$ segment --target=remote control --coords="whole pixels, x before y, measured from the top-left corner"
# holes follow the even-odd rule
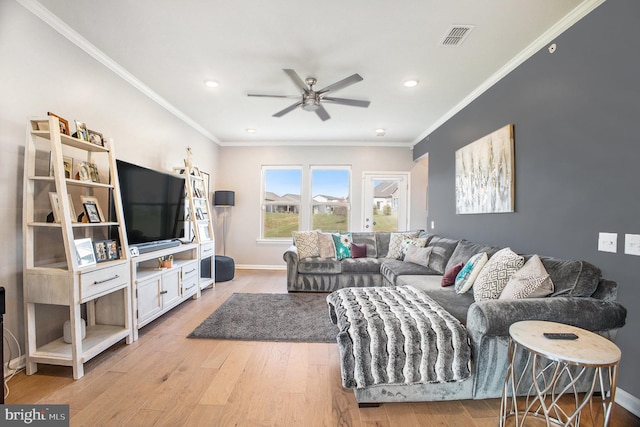
[[[577,335],[573,333],[550,333],[546,332],[548,333],[543,333],[544,336],[549,339],[566,340],[573,340],[578,339]]]

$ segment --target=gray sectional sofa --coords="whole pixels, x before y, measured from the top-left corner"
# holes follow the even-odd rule
[[[453,286],[441,287],[442,275],[453,265],[466,262],[475,254],[485,251],[489,257],[502,248],[422,233],[420,237],[428,237],[427,247],[432,247],[426,266],[387,257],[391,233],[353,232],[353,243],[366,244],[366,257],[341,259],[313,257],[299,259],[295,244],[286,250],[283,257],[287,265],[287,289],[291,292],[327,292],[331,319],[341,327],[337,339],[340,348],[343,385],[354,389],[357,401],[362,405],[385,402],[451,400],[496,398],[501,396],[508,360],[509,325],[520,320],[544,320],[569,324],[592,331],[614,340],[616,331],[625,324],[626,310],[617,300],[617,284],[602,277],[600,269],[586,261],[557,259],[552,257],[539,256],[555,287],[552,294],[543,298],[474,300],[473,291],[457,294]],[[362,386],[349,381],[345,372],[365,359],[370,360],[372,356],[361,349],[359,354],[351,354],[355,340],[345,332],[345,309],[336,302],[335,291],[345,288],[360,287],[408,287],[423,292],[462,324],[466,330],[470,347],[470,376],[462,380],[439,382],[392,381]],[[533,255],[522,255],[527,260]],[[365,315],[360,321],[368,322]]]

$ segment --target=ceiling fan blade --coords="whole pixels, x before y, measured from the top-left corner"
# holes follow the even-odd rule
[[[274,114],[273,113],[273,117],[281,117],[286,114],[292,111],[301,105],[302,105],[302,102],[300,101]]]
[[[322,105],[319,105],[315,112],[322,121],[326,121],[326,120],[330,119],[330,116],[326,110]]]
[[[279,95],[261,94],[247,94],[247,96],[254,97],[261,97],[280,98],[300,98],[300,95]]]
[[[294,83],[301,91],[303,93],[307,93],[308,91],[308,87],[295,71],[292,69],[284,69],[284,70]]]
[[[331,91],[336,91],[363,80],[363,79],[360,75],[356,73],[346,78],[328,86],[316,92],[322,94]]]
[[[370,101],[359,100],[329,97],[323,97],[322,100],[323,101],[339,104],[352,106],[366,108],[370,105]]]

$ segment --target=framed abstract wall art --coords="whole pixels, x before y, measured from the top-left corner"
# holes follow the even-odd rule
[[[467,145],[456,151],[455,158],[456,214],[501,213],[514,212],[514,127],[512,123],[482,138]]]

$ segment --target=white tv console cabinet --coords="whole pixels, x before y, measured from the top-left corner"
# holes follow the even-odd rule
[[[199,243],[189,243],[178,246],[146,253],[131,258],[131,282],[133,286],[132,310],[134,326],[133,333],[134,340],[138,340],[138,330],[147,324],[165,313],[190,297],[195,298],[200,298],[200,288],[199,284],[200,270]],[[165,268],[160,268],[158,258],[172,257],[173,262],[171,267]]]

